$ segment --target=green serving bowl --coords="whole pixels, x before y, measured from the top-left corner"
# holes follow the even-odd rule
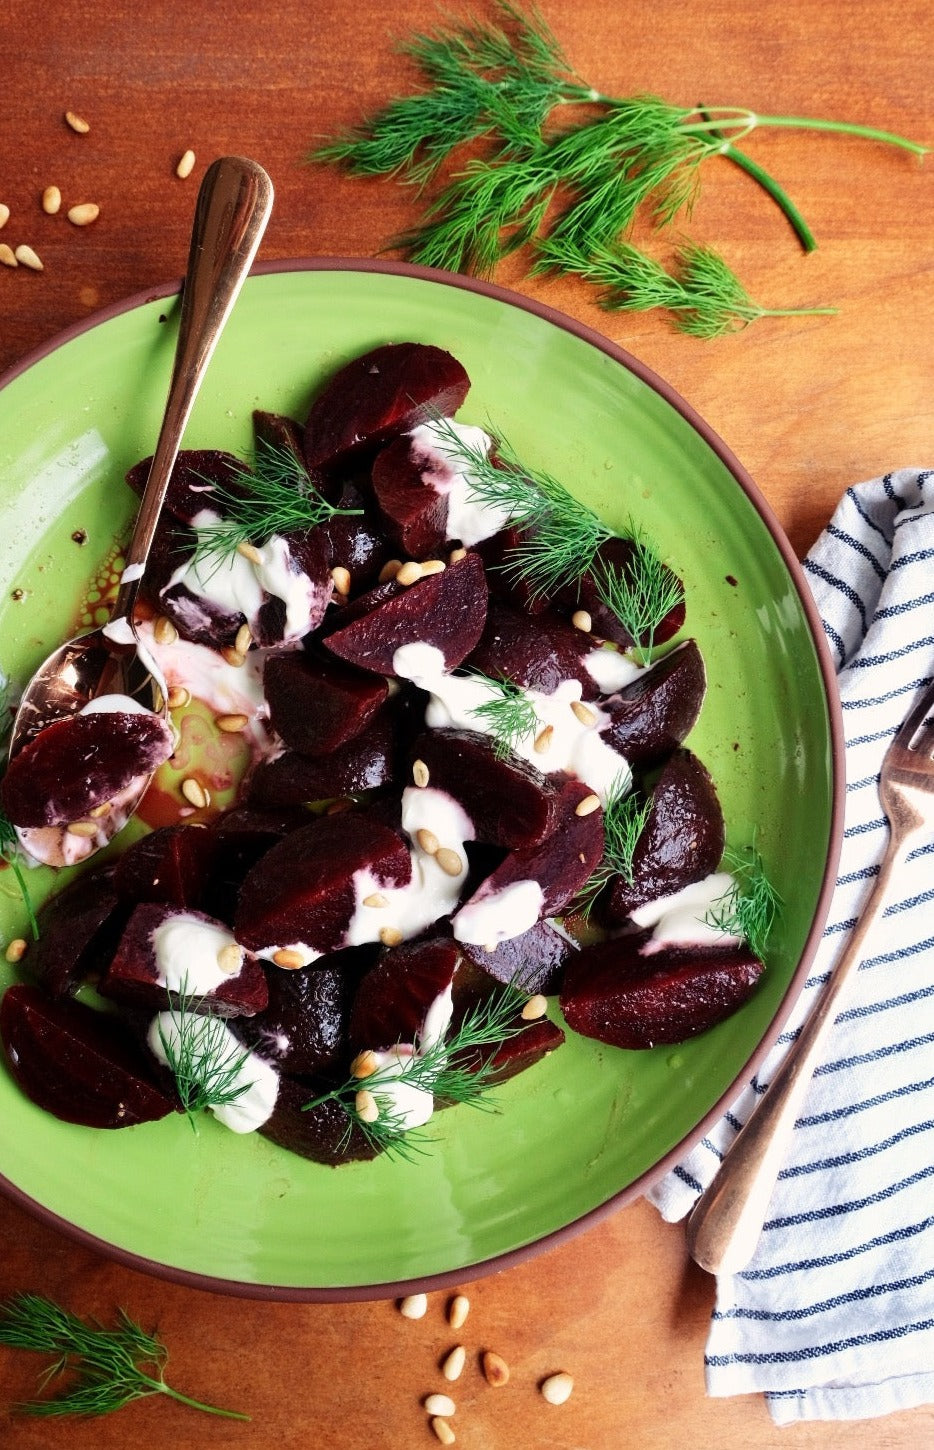
[[[493,426],[529,464],[549,470],[618,529],[641,524],[686,583],[687,629],[700,643],[709,673],[709,695],[689,742],[716,779],[732,844],[756,842],[785,904],[758,990],[737,1015],[685,1045],[628,1053],[570,1035],[563,1049],[498,1090],[498,1113],[455,1108],[436,1117],[433,1151],[411,1163],[385,1157],[332,1170],[291,1155],[256,1135],[234,1136],[207,1116],[195,1134],[182,1116],[111,1133],[62,1123],[32,1105],[0,1065],[0,1171],[4,1191],[46,1221],[126,1262],[173,1279],[234,1293],[295,1299],[376,1297],[478,1275],[546,1245],[643,1193],[724,1109],[775,1038],[803,981],[829,905],[839,845],[843,778],[839,708],[822,630],[797,562],[766,502],[728,450],[665,383],[606,339],[559,314],[499,288],[407,266],[328,259],[262,267],[248,280],[212,364],[187,433],[186,445],[248,451],[255,406],[302,417],[317,388],[342,363],[381,342],[414,340],[441,345],[462,360],[473,382],[461,418]],[[0,665],[14,690],[76,625],[90,586],[126,537],[137,501],[122,481],[127,467],[151,451],[161,416],[174,349],[177,287],[140,295],[72,330],[9,372],[0,391]],[[29,933],[11,871],[0,876],[0,944]],[[39,868],[29,878],[36,901],[62,882]],[[4,987],[21,968],[5,965]]]

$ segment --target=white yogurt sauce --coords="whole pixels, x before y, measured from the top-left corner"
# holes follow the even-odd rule
[[[185,688],[217,715],[244,714],[252,726],[256,744],[269,744],[266,734],[254,728],[268,717],[268,708],[263,691],[263,672],[270,650],[251,650],[242,665],[233,665],[211,648],[178,638],[172,643],[159,644],[154,638],[152,621],[144,621],[138,627],[138,632],[155,658],[168,688]]]
[[[105,694],[93,698],[78,712],[81,716],[99,713],[121,713],[146,715],[154,713],[132,697],[122,694]]]
[[[531,928],[541,917],[544,905],[544,894],[539,881],[529,879],[511,883],[499,890],[493,889],[485,894],[482,885],[472,900],[459,910],[453,919],[453,933],[457,940],[492,950],[503,941],[519,936]]]
[[[612,791],[630,787],[631,774],[628,762],[599,733],[610,718],[591,701],[585,704],[592,723],[582,722],[571,706],[582,701],[582,686],[579,680],[566,680],[550,695],[531,689],[521,691],[534,707],[537,723],[535,732],[511,745],[513,752],[546,774],[564,771],[587,783],[604,804]],[[492,733],[486,721],[475,713],[477,707],[498,696],[496,689],[477,677],[452,675],[445,671],[443,652],[428,643],[416,642],[399,647],[392,658],[395,675],[409,679],[430,695],[424,718],[430,728],[464,729],[483,734]],[[544,754],[535,751],[535,740],[547,726],[553,727],[550,745]]]
[[[644,956],[659,950],[666,944],[703,946],[739,944],[744,938],[727,932],[705,919],[711,907],[723,906],[723,900],[736,888],[736,880],[730,872],[716,872],[676,892],[635,909],[630,915],[638,927],[652,928],[652,936],[641,950]]]
[[[234,936],[227,930],[187,913],[178,913],[167,917],[152,932],[151,941],[160,984],[171,990],[199,997],[210,993],[234,975],[220,967],[220,953],[227,947],[237,945]]]
[[[583,659],[583,664],[588,674],[598,687],[602,694],[613,694],[630,684],[645,672],[645,667],[638,665],[622,652],[608,648],[598,648],[588,652]]]
[[[243,1090],[234,1102],[210,1108],[218,1120],[234,1132],[243,1133],[254,1131],[263,1125],[272,1114],[278,1094],[279,1077],[274,1068],[257,1054],[247,1051],[223,1020],[192,1013],[167,1012],[157,1014],[150,1025],[147,1035],[149,1047],[160,1062],[168,1066],[167,1042],[172,1053],[177,1055],[184,1028],[186,1052],[189,1047],[195,1060],[202,1056],[226,1069],[239,1065],[231,1074],[230,1086],[233,1091],[242,1086]]]
[[[449,501],[445,536],[469,547],[500,532],[509,522],[512,511],[483,502],[473,490],[471,469],[457,445],[453,444],[450,435],[455,434],[464,452],[487,456],[493,440],[482,428],[447,420],[425,423],[411,431],[412,453],[417,459],[423,481]]]
[[[403,1080],[413,1060],[438,1047],[443,1041],[449,1027],[452,1015],[452,989],[450,985],[429,1005],[418,1038],[418,1044],[399,1044],[390,1049],[374,1051],[380,1081],[372,1088],[381,1112],[392,1117],[403,1131],[422,1126],[430,1120],[434,1110],[434,1097],[431,1090]],[[366,1079],[362,1079],[361,1086],[366,1088]],[[443,1055],[439,1061],[439,1067],[443,1065]]]

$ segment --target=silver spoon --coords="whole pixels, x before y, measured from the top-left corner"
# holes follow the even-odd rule
[[[64,716],[75,714],[94,698],[106,694],[128,695],[165,718],[167,714],[166,689],[157,667],[140,646],[131,617],[186,424],[212,354],[254,258],[271,213],[274,187],[264,169],[252,160],[233,156],[217,159],[207,170],[198,194],[182,298],[176,351],[163,420],[109,623],[66,642],[46,659],[25,687],[13,724],[9,752],[11,760],[41,729]],[[112,823],[111,836],[136,809],[151,777],[141,776],[135,797],[122,803],[119,824]],[[90,842],[84,856],[106,842]],[[62,828],[35,828],[41,832]],[[103,822],[100,835],[108,836]]]

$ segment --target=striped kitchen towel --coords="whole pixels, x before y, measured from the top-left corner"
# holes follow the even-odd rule
[[[900,873],[809,1090],[754,1258],[743,1273],[720,1276],[705,1358],[708,1393],[717,1396],[764,1391],[774,1421],[864,1418],[934,1401],[934,838],[922,837]],[[934,676],[934,470],[904,469],[849,489],[804,565],[837,666],[846,740],[847,812],[838,881],[823,939],[793,1015],[756,1077],[706,1137],[649,1195],[667,1220],[684,1218],[761,1094],[832,969],[873,882],[888,837],[877,793],[882,754],[919,692]]]

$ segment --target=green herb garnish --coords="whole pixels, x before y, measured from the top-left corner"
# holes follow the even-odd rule
[[[632,793],[629,776],[618,779],[609,794],[603,812],[604,846],[602,859],[574,903],[574,911],[584,915],[588,915],[602,891],[619,875],[631,886],[633,879],[633,861],[635,850],[651,809],[651,797],[646,798]]]
[[[196,1012],[198,1000],[187,993],[187,983],[183,980],[175,1002],[167,1011],[173,1031],[169,1032],[159,1023],[158,1033],[167,1064],[174,1077],[180,1102],[194,1129],[199,1112],[237,1103],[253,1084],[238,1080],[251,1054],[233,1041],[222,1017]]]
[[[101,1416],[140,1398],[159,1393],[207,1414],[245,1421],[251,1418],[242,1413],[202,1403],[170,1387],[163,1376],[169,1354],[164,1344],[154,1335],[147,1334],[121,1309],[116,1326],[109,1330],[93,1320],[84,1321],[48,1299],[34,1294],[18,1294],[0,1306],[0,1343],[10,1347],[32,1350],[56,1357],[42,1377],[40,1387],[66,1372],[72,1376],[70,1387],[55,1397],[28,1401],[17,1408],[34,1416]]]
[[[489,699],[471,709],[471,713],[492,737],[496,758],[503,759],[519,744],[536,736],[539,726],[539,720],[533,703],[524,689],[508,678],[497,679],[476,673],[470,677],[483,683],[489,691]]]
[[[214,492],[224,512],[219,522],[200,528],[194,559],[196,566],[206,563],[220,564],[243,548],[259,548],[274,536],[307,531],[337,515],[358,516],[363,509],[347,509],[331,504],[316,488],[301,462],[291,449],[259,439],[256,444],[254,466],[232,476],[230,488],[214,485]]]
[[[624,626],[634,641],[634,650],[644,665],[653,652],[655,632],[670,612],[683,602],[684,592],[681,580],[664,563],[655,549],[642,532],[633,528],[630,554],[622,569],[611,567],[601,559],[596,560],[592,568],[596,589],[601,600]]]
[[[0,809],[0,860],[4,861],[12,872],[25,907],[33,939],[38,940],[40,934],[36,915],[20,859],[19,841],[15,829],[4,812]]]
[[[729,890],[709,907],[704,919],[706,923],[727,934],[744,937],[755,955],[761,959],[765,951],[768,937],[781,910],[783,900],[766,876],[761,856],[753,845],[741,851],[726,849],[722,862],[734,875],[735,881]]]
[[[401,1115],[395,1110],[391,1095],[394,1086],[400,1083],[429,1094],[448,1105],[468,1105],[486,1111],[495,1111],[498,1105],[489,1095],[492,1053],[484,1049],[493,1049],[523,1031],[528,1024],[514,1020],[528,996],[514,981],[469,1011],[459,1025],[444,1040],[430,1043],[422,1051],[416,1041],[414,1054],[362,1078],[354,1077],[303,1105],[306,1111],[332,1101],[348,1115],[347,1136],[356,1126],[375,1150],[408,1160],[427,1151],[434,1138],[420,1129],[406,1129]],[[379,1116],[368,1122],[357,1111],[358,1093],[365,1090],[375,1101]]]

